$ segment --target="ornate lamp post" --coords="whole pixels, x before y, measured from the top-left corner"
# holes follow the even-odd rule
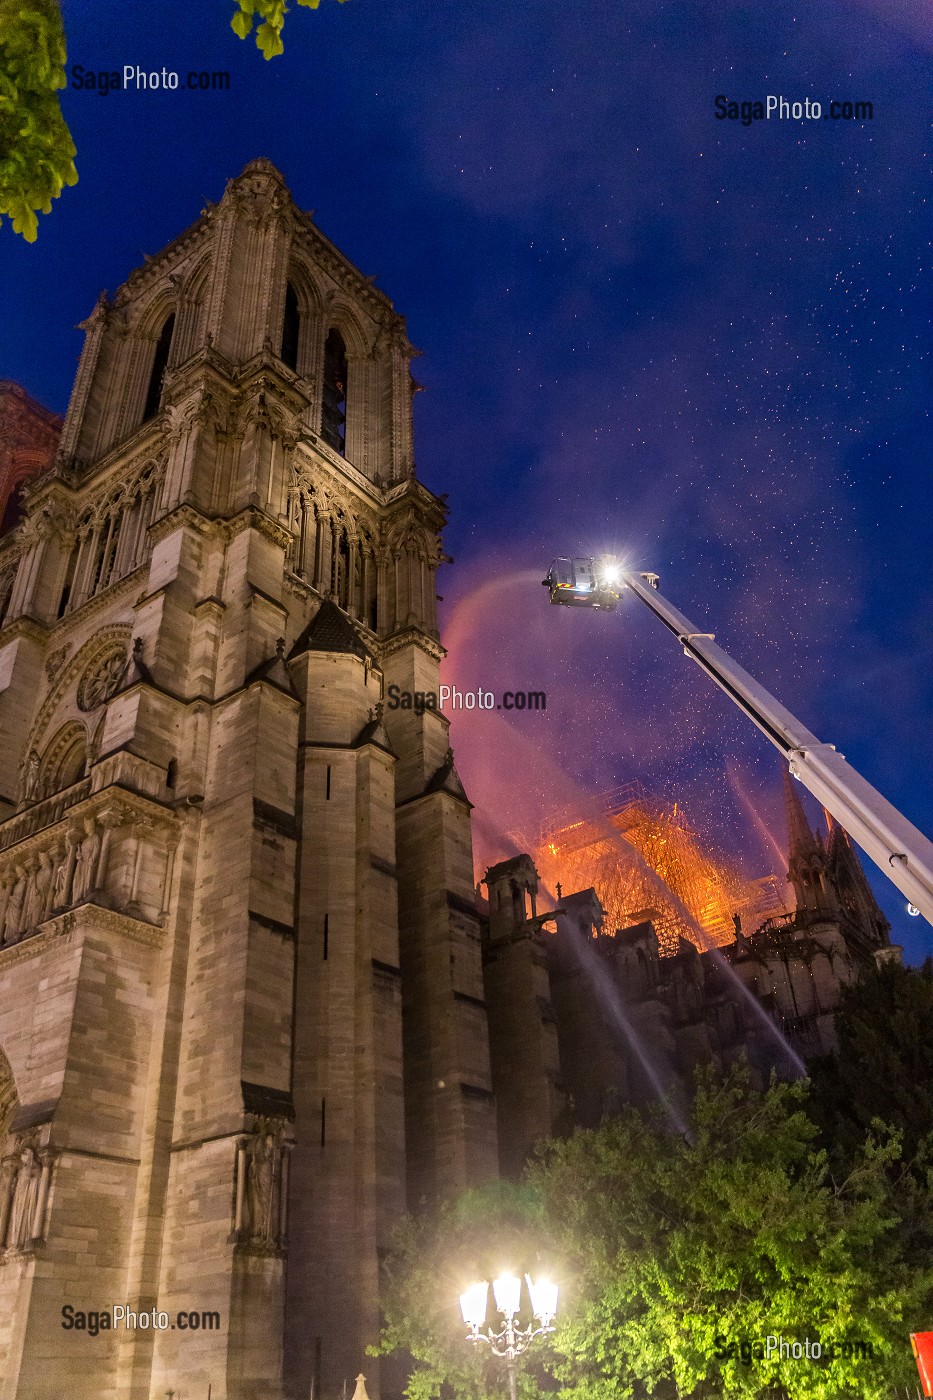
[[[461,1295],[460,1304],[464,1322],[469,1326],[468,1341],[488,1343],[494,1355],[505,1360],[508,1379],[510,1400],[517,1400],[515,1359],[527,1350],[534,1339],[553,1330],[552,1322],[557,1310],[558,1285],[543,1279],[535,1281],[525,1274],[534,1319],[541,1325],[536,1326],[534,1321],[523,1328],[516,1322],[520,1309],[522,1280],[514,1275],[502,1274],[492,1285],[495,1301],[495,1311],[504,1317],[504,1325],[495,1333],[490,1326],[483,1331],[487,1316],[489,1285],[487,1280],[474,1284]]]

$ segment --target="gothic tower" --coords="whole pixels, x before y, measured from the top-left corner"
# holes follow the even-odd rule
[[[799,924],[831,921],[836,924],[850,956],[858,963],[889,956],[891,948],[889,937],[890,925],[875,900],[853,845],[846,832],[827,815],[829,830],[827,841],[809,827],[800,796],[789,771],[786,767],[783,774],[785,805],[788,834],[788,877],[796,895],[796,917]]]
[[[0,565],[16,571],[0,634],[0,1130],[6,1134],[0,1183],[0,1400],[36,1400],[63,1386],[75,1400],[144,1400],[167,1391],[227,1400],[338,1395],[362,1368],[376,1400],[380,1376],[364,1349],[378,1334],[378,1257],[406,1200],[447,1193],[495,1171],[496,1146],[467,800],[456,773],[441,712],[382,711],[384,687],[437,692],[441,650],[434,605],[444,505],[415,478],[412,452],[410,346],[402,317],[295,206],[276,168],[255,160],[191,226],[93,309],[55,464],[28,489],[25,522],[0,542]],[[167,1314],[169,1325],[100,1332],[62,1326],[65,1305],[85,1313],[115,1304]]]

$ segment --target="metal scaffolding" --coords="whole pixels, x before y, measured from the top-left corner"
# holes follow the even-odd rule
[[[745,932],[752,932],[763,920],[784,912],[787,906],[775,875],[753,880],[743,876],[735,864],[696,833],[677,803],[666,804],[650,796],[640,784],[631,783],[582,812],[563,812],[546,822],[531,841],[516,832],[515,843],[532,850],[540,877],[553,894],[559,882],[565,894],[593,886],[605,911],[604,929],[610,931],[650,919],[656,929],[662,953],[675,953],[683,937],[702,949],[730,942],[735,938],[734,916],[739,914]]]

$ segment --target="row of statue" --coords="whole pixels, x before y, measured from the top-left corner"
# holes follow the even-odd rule
[[[0,944],[11,943],[53,915],[89,897],[103,882],[105,872],[102,868],[103,832],[99,824],[89,817],[46,849],[23,858],[0,873]]]
[[[51,1150],[30,1141],[21,1141],[14,1153],[4,1159],[0,1168],[0,1249],[19,1250],[32,1246],[43,1238],[53,1158]]]

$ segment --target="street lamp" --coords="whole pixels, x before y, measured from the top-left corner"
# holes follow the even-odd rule
[[[529,1275],[525,1275],[533,1316],[540,1325],[533,1321],[523,1328],[516,1321],[520,1310],[522,1280],[506,1272],[493,1282],[495,1310],[503,1316],[505,1322],[497,1333],[490,1327],[483,1331],[487,1316],[489,1285],[486,1280],[474,1284],[461,1295],[460,1303],[463,1320],[470,1329],[466,1340],[489,1343],[493,1355],[505,1359],[508,1378],[510,1400],[517,1400],[515,1359],[525,1352],[536,1337],[554,1330],[552,1323],[557,1311],[558,1285],[546,1279],[533,1280]]]

